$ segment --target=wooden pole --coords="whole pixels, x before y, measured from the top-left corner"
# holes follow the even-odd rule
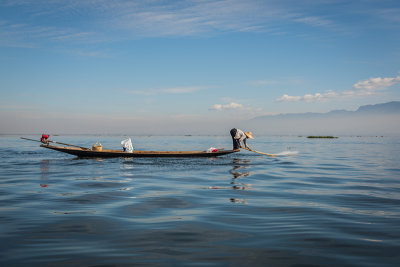
[[[276,155],[275,154],[271,154],[258,151],[250,149],[251,148],[244,148],[247,150],[260,154],[266,155],[271,157],[275,157]]]
[[[79,146],[65,143],[53,141],[51,140],[47,140],[48,142],[64,145],[73,147],[77,147],[85,150],[89,150],[89,148]],[[27,138],[21,137],[20,138],[22,139],[32,141],[43,143],[41,141]]]

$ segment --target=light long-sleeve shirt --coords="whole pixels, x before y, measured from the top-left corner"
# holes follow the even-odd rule
[[[242,140],[246,148],[248,147],[247,144],[246,139],[247,141],[247,137],[246,135],[242,130],[238,129],[237,130],[236,134],[234,138],[238,140],[239,140],[239,144],[241,144]]]

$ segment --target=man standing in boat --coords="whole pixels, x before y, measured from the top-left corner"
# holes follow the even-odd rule
[[[231,129],[230,133],[232,137],[233,145],[233,150],[241,150],[239,149],[244,147],[241,146],[241,142],[243,141],[245,147],[244,148],[250,150],[250,149],[247,144],[247,140],[248,138],[253,139],[255,138],[252,136],[252,132],[243,132],[243,131],[239,129],[234,128],[232,129]]]

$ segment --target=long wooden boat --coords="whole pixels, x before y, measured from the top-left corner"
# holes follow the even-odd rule
[[[231,150],[219,149],[215,152],[199,151],[141,151],[125,152],[121,150],[112,150],[104,149],[100,151],[88,148],[78,147],[69,147],[57,146],[46,144],[42,144],[41,147],[54,150],[61,152],[66,153],[80,157],[94,157],[98,158],[113,157],[215,157],[233,153],[240,151],[238,150]]]

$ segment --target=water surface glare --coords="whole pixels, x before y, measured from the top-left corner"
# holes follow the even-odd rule
[[[38,147],[38,143],[21,140],[16,136],[0,136],[0,242],[0,266],[214,266],[398,266],[400,260],[400,139],[392,137],[343,137],[328,140],[299,137],[261,136],[248,142],[254,149],[270,153],[284,152],[281,156],[273,158],[247,151],[215,158],[137,158],[83,159]],[[206,150],[209,146],[231,148],[230,136],[178,136],[174,137],[132,136],[135,148],[139,150]],[[89,147],[99,140],[107,148],[118,149],[122,136],[58,136],[55,140]]]

